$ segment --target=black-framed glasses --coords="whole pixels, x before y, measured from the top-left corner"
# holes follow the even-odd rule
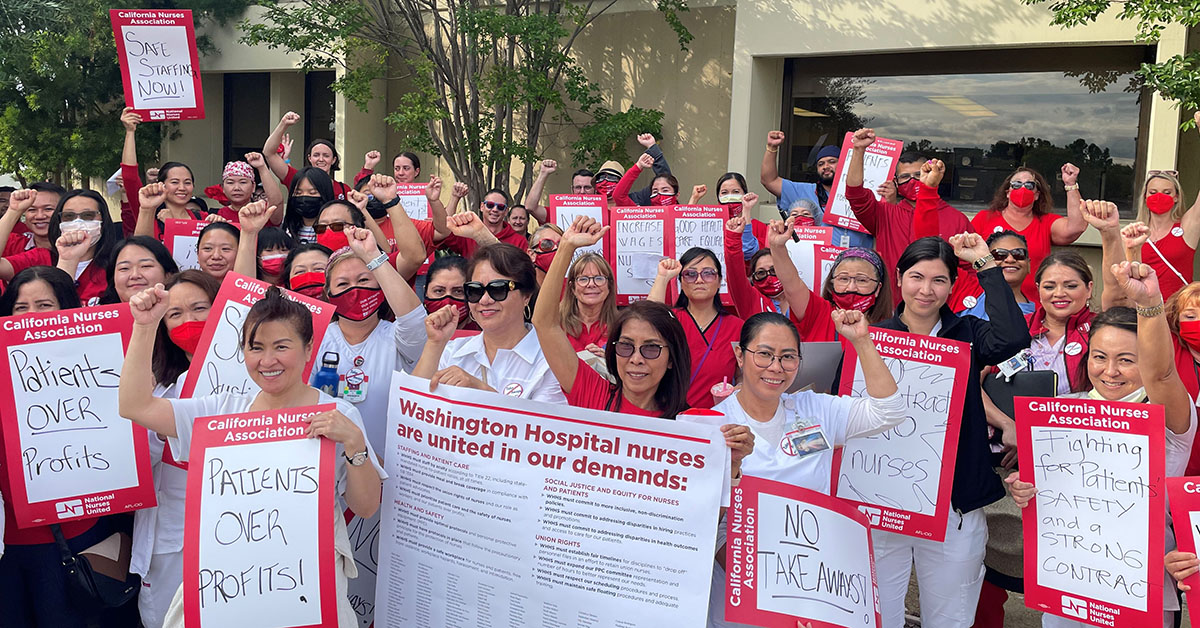
[[[100,212],[93,210],[89,210],[82,212],[68,212],[64,211],[60,216],[60,223],[67,222],[72,222],[77,219],[87,221],[100,220]]]
[[[919,180],[919,172],[915,173],[911,173],[897,174],[895,177],[895,183],[898,185],[902,185],[912,180]]]
[[[990,253],[996,261],[1001,261],[1011,256],[1016,261],[1024,261],[1028,259],[1028,250],[1025,248],[1018,248],[1008,249],[999,248],[990,250]]]
[[[760,269],[755,271],[751,276],[751,277],[754,282],[760,282],[764,281],[769,277],[778,277],[774,268],[768,269]]]
[[[1012,181],[1010,183],[1010,187],[1013,191],[1019,189],[1023,187],[1028,190],[1032,191],[1036,190],[1037,186],[1034,181],[1028,181],[1022,182],[1016,181]]]
[[[640,353],[642,357],[648,360],[654,360],[659,358],[662,354],[665,345],[649,343],[636,346],[632,343],[627,341],[618,341],[613,344],[615,354],[620,357],[625,358],[631,357],[636,349]]]
[[[614,174],[608,173],[603,173],[596,176],[595,182],[603,182],[616,183],[620,181],[620,176]]]
[[[539,241],[534,247],[535,252],[546,253],[556,251],[558,247],[558,242],[547,238]]]
[[[486,285],[479,282],[471,281],[463,284],[464,293],[466,300],[470,303],[478,303],[482,298],[485,292],[494,302],[501,302],[507,299],[511,291],[516,290],[521,286],[513,280],[498,280],[489,281]]]
[[[607,284],[608,278],[604,275],[585,276],[581,275],[576,277],[574,280],[577,285],[583,286],[590,285],[603,286]]]
[[[317,234],[322,234],[327,230],[335,232],[343,232],[349,224],[343,221],[337,221],[325,224],[318,223],[313,225],[314,232]]]
[[[719,274],[715,269],[707,268],[700,271],[693,269],[687,269],[682,271],[680,275],[683,280],[692,283],[696,283],[701,280],[706,283],[714,281],[719,278]]]
[[[798,353],[785,353],[779,356],[767,350],[752,351],[742,345],[742,352],[751,354],[752,360],[757,367],[764,369],[769,368],[778,359],[781,368],[786,372],[792,372],[798,369],[800,363],[802,358]]]
[[[488,210],[497,209],[502,212],[506,211],[507,207],[506,203],[501,203],[490,201],[484,201],[484,205]]]

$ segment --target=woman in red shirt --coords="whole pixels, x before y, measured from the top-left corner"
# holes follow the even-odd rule
[[[1021,167],[1008,176],[998,188],[988,209],[978,213],[971,221],[975,231],[985,238],[994,231],[1011,230],[1025,237],[1027,241],[1031,266],[1036,268],[1049,253],[1052,245],[1069,245],[1076,241],[1087,227],[1082,214],[1080,196],[1077,183],[1078,168],[1066,163],[1062,168],[1063,181],[1067,191],[1067,213],[1066,217],[1054,213],[1050,187],[1043,176],[1033,169]],[[1038,299],[1038,289],[1033,277],[1029,275],[1022,286],[1022,291],[1028,299]]]
[[[1193,280],[1193,261],[1200,236],[1200,211],[1196,211],[1196,204],[1187,207],[1176,172],[1152,170],[1148,174],[1139,199],[1137,221],[1148,226],[1136,229],[1137,237],[1133,240],[1141,244],[1133,250],[1140,256],[1140,260],[1153,268],[1159,278],[1164,297],[1168,298]]]
[[[277,151],[288,129],[300,120],[299,114],[289,111],[282,118],[265,142],[262,152],[270,169],[280,180],[284,186],[291,186],[298,171],[284,160]],[[331,178],[335,198],[346,199],[353,188],[349,185],[332,179],[333,175],[340,167],[340,157],[330,140],[317,138],[311,140],[306,150],[305,156],[310,166],[321,170]]]
[[[587,350],[595,355],[603,357],[609,329],[618,314],[615,302],[614,275],[611,267],[602,256],[589,252],[578,256],[571,264],[567,277],[568,290],[561,300],[560,311],[562,325],[575,352]],[[572,246],[570,255],[576,251]],[[560,240],[559,249],[564,248]]]
[[[732,347],[739,341],[743,320],[725,310],[721,303],[719,290],[722,278],[722,265],[708,249],[693,247],[685,252],[678,261],[670,258],[663,259],[659,264],[657,276],[647,300],[665,303],[668,283],[678,277],[681,288],[674,307],[675,316],[683,326],[692,358],[691,381],[687,402],[693,408],[710,408],[730,393],[736,374],[736,361]]]
[[[651,169],[654,164],[654,158],[648,153],[643,153],[621,178],[614,189],[612,198],[614,207],[637,206],[638,204],[630,198],[629,193],[643,170]],[[650,205],[656,205],[665,206],[678,204],[679,182],[673,175],[668,174],[655,177],[651,185]]]
[[[216,214],[230,222],[237,223],[239,210],[254,199],[256,188],[255,172],[257,172],[268,206],[282,206],[284,201],[281,187],[267,166],[264,156],[257,152],[245,153],[245,161],[233,161],[226,163],[222,175],[222,180],[219,189],[223,198],[218,198],[213,194],[207,194],[224,204]],[[277,225],[282,222],[283,212],[271,215],[271,224]]]

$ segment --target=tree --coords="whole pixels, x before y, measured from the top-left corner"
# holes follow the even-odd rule
[[[1177,24],[1190,28],[1200,25],[1200,0],[1023,0],[1028,5],[1048,3],[1054,17],[1051,23],[1068,28],[1092,23],[1114,5],[1118,6],[1118,20],[1137,21],[1138,41],[1149,43],[1157,42],[1161,33],[1168,25]],[[1187,110],[1200,109],[1200,50],[1181,55],[1175,55],[1160,63],[1143,63],[1137,73],[1147,86]],[[1187,129],[1196,123],[1189,117],[1182,125]]]
[[[156,0],[137,2],[93,0],[5,0],[0,3],[0,171],[13,174],[22,182],[48,179],[62,183],[109,175],[118,161],[123,135],[118,119],[123,102],[121,77],[108,11],[113,8],[192,8],[197,25],[210,21],[224,22],[242,14],[249,0],[202,0],[179,2]],[[155,160],[163,137],[172,131],[165,124],[146,124],[139,134],[139,155],[149,160]],[[212,50],[211,44],[202,38],[198,42],[202,49]]]
[[[635,108],[615,112],[605,106],[599,90],[570,55],[579,35],[617,2],[610,0],[575,2],[567,0],[307,0],[270,5],[263,21],[243,24],[245,42],[298,53],[306,70],[340,66],[344,71],[333,87],[364,110],[374,91],[374,80],[406,80],[407,91],[385,119],[409,147],[443,157],[457,179],[468,184],[474,196],[491,187],[508,188],[514,159],[525,164],[516,198],[521,199],[539,156],[539,141],[548,120],[580,126],[580,139],[572,145],[576,164],[614,158],[629,161],[624,146],[630,136],[643,131],[661,135],[661,112]],[[654,6],[674,31],[683,50],[692,37],[678,16],[687,9],[686,0],[654,0]]]

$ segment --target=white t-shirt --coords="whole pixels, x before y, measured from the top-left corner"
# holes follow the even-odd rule
[[[439,370],[454,366],[460,367],[467,373],[482,380],[500,394],[554,403],[566,404],[566,398],[557,380],[546,361],[535,331],[530,325],[526,324],[527,334],[513,349],[501,349],[496,352],[495,359],[489,363],[481,334],[451,340],[444,349],[439,362]]]
[[[354,402],[352,398],[347,398],[358,409],[365,427],[364,432],[373,449],[381,450],[385,448],[388,419],[388,393],[393,371],[410,372],[423,351],[427,335],[424,328],[425,310],[421,306],[397,318],[395,322],[381,321],[363,342],[353,346],[347,342],[337,321],[328,328],[316,355],[318,360],[328,351],[339,354],[338,375],[344,375],[357,368],[365,378],[365,394],[361,401]],[[317,369],[313,369],[312,378],[315,382]],[[339,382],[339,390],[346,384]]]
[[[153,555],[180,552],[183,547],[186,484],[187,470],[164,461],[165,442],[154,431],[148,431],[148,439],[157,506],[138,510],[134,514],[131,560],[129,570],[144,577],[148,572]],[[175,383],[169,386],[156,385],[153,395],[159,398],[176,398],[187,375],[186,371],[178,377]]]
[[[849,438],[868,436],[883,432],[903,421],[905,405],[902,396],[898,392],[887,398],[837,396],[806,391],[782,395],[775,415],[768,422],[760,422],[748,416],[737,399],[744,391],[731,396],[713,408],[725,415],[727,423],[748,425],[754,435],[754,450],[741,463],[742,474],[781,482],[828,494],[831,488],[833,448],[843,446]],[[783,447],[784,435],[790,431],[797,420],[820,425],[831,448],[799,457],[794,447]],[[728,622],[724,619],[725,603],[725,570],[714,560],[710,598],[709,626],[713,628],[741,627],[747,625]],[[723,519],[719,526],[716,548],[725,546],[726,530]]]

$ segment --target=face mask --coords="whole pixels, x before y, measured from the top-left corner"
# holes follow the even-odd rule
[[[293,212],[298,213],[302,218],[309,219],[317,218],[323,201],[319,197],[301,196],[292,196],[287,203],[289,212]]]
[[[1188,347],[1195,351],[1200,351],[1200,320],[1195,321],[1179,321],[1179,335]]]
[[[651,204],[659,206],[669,206],[678,204],[677,196],[673,194],[669,195],[661,194],[651,194]]]
[[[429,315],[446,307],[455,307],[458,312],[458,322],[465,320],[469,313],[467,302],[463,299],[457,299],[449,295],[437,298],[427,298],[424,304]]]
[[[387,210],[384,208],[382,203],[376,199],[372,198],[366,202],[366,209],[370,216],[377,221],[387,217]]]
[[[736,218],[741,216],[743,212],[743,205],[739,202],[734,203],[723,203],[722,205],[725,207],[730,218]]]
[[[190,355],[196,352],[205,325],[205,321],[187,321],[168,331],[169,339],[176,345],[185,352]]]
[[[915,201],[917,197],[918,187],[919,182],[916,178],[912,178],[902,184],[897,186],[897,193],[900,197],[911,201]]]
[[[741,204],[743,195],[738,193],[728,193],[719,196],[718,201],[719,203],[724,205],[735,204]]]
[[[876,294],[864,295],[852,292],[840,293],[831,291],[833,305],[839,309],[865,312],[871,308],[876,302]]]
[[[353,321],[362,321],[374,314],[382,305],[384,298],[381,288],[373,288],[362,286],[356,286],[335,295],[330,295],[330,303],[334,305],[338,315]]]
[[[88,221],[80,219],[60,224],[60,232],[65,233],[76,231],[82,231],[94,242],[99,239],[102,229],[102,221],[98,220],[94,220]]]
[[[1155,193],[1147,196],[1145,200],[1146,207],[1152,212],[1156,214],[1164,214],[1169,212],[1175,207],[1175,198],[1170,195],[1163,193]]]
[[[290,278],[289,283],[290,288],[295,292],[314,299],[322,300],[325,282],[325,272],[308,272],[296,275]]]
[[[617,184],[615,182],[603,181],[597,181],[594,185],[597,194],[602,194],[607,197],[611,198]]]
[[[1035,192],[1024,187],[1014,190],[1010,190],[1008,196],[1011,203],[1015,206],[1021,208],[1029,207],[1034,203],[1035,197]]]
[[[345,231],[334,231],[331,229],[326,229],[323,233],[317,234],[316,242],[328,248],[332,251],[337,251],[341,248],[348,247],[348,238]]]
[[[760,293],[769,298],[773,299],[783,292],[783,285],[778,277],[769,275],[761,282],[758,281],[754,282],[754,286]]]
[[[275,254],[261,257],[261,266],[264,273],[268,275],[277,276],[282,272],[283,266],[288,254]]]
[[[794,231],[802,227],[807,227],[815,225],[815,220],[813,217],[802,215],[798,215],[794,221]]]
[[[544,272],[548,272],[551,264],[558,250],[547,252],[539,252],[535,254],[534,262],[536,267],[540,269]]]

